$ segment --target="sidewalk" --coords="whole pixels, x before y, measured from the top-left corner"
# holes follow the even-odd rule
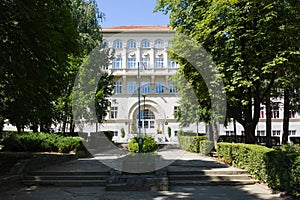
[[[280,197],[280,194],[274,194],[270,189],[263,185],[259,184],[255,184],[253,185],[229,186],[180,186],[172,187],[170,191],[161,191],[155,192],[151,191],[141,192],[134,192],[130,191],[122,192],[113,192],[105,191],[105,187],[41,187],[37,186],[20,188],[5,192],[0,194],[0,199],[3,200],[60,200],[104,200],[132,199],[136,200],[143,199],[152,199],[156,200],[173,199],[193,199],[197,200],[201,199],[214,200],[236,200],[240,199],[245,200],[283,200],[287,198]],[[177,149],[169,149],[158,153],[166,160],[173,160],[176,156],[178,162],[183,166],[188,163],[188,165],[197,161],[197,166],[203,161],[205,165],[209,164],[212,167],[224,167],[232,169],[239,170],[235,168],[229,167],[223,163],[217,162],[212,158],[204,157],[194,153],[185,152]],[[89,159],[83,159],[86,160],[85,165],[79,165],[80,162],[72,161],[59,166],[50,167],[49,169],[56,170],[91,170],[100,164],[97,160]]]

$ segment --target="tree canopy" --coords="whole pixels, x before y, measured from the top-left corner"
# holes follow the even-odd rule
[[[170,26],[174,28],[177,32],[181,32],[198,41],[212,56],[214,61],[223,77],[227,98],[227,116],[236,119],[244,128],[247,143],[255,143],[255,129],[258,122],[261,104],[274,85],[274,82],[280,77],[284,77],[286,72],[289,74],[299,74],[299,55],[300,5],[300,1],[288,0],[284,1],[278,0],[262,1],[250,0],[215,0],[211,1],[203,0],[185,0],[181,1],[175,0],[168,1],[158,0],[156,11],[161,11],[165,13],[170,13]],[[191,78],[195,83],[200,80]]]

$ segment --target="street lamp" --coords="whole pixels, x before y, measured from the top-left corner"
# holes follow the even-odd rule
[[[145,94],[141,95],[143,96],[144,102],[144,110],[143,114],[144,124],[144,134],[146,135],[145,121],[145,116],[146,108],[145,101],[146,95]]]

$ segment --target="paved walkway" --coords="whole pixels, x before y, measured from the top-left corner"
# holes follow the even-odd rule
[[[201,199],[210,200],[256,200],[283,200],[288,198],[280,197],[280,193],[273,193],[270,189],[263,185],[259,184],[253,185],[231,186],[200,186],[172,187],[170,191],[164,191],[154,192],[150,191],[144,192],[115,192],[105,191],[105,187],[43,187],[37,186],[14,189],[6,192],[0,193],[0,199],[3,200],[77,200],[116,200],[120,199],[124,200],[131,199],[137,200],[142,199],[152,199],[156,200],[173,199],[193,199],[197,200]],[[168,159],[172,160],[175,158],[182,164],[187,163],[191,164],[196,160],[200,160],[212,166],[219,165],[231,169],[239,170],[239,169],[228,167],[222,163],[216,162],[213,158],[205,157],[192,153],[186,152],[176,149],[170,149],[166,150],[162,150],[159,154],[165,159],[168,160]],[[80,164],[82,160],[72,161],[59,166],[50,167],[49,170],[67,170],[65,169],[81,171],[82,170],[92,170],[99,165],[98,160],[93,163],[93,159],[88,159],[88,162],[84,162],[84,165]],[[105,170],[107,169],[103,168],[101,169]]]

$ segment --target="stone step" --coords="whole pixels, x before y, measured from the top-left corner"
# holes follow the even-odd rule
[[[170,180],[169,183],[170,187],[177,186],[218,186],[222,185],[222,186],[247,185],[251,185],[256,183],[259,181],[253,180],[229,180],[231,181],[225,180],[212,181],[210,180],[174,180]]]
[[[27,175],[32,176],[94,176],[109,175],[109,171],[33,171],[35,172],[31,172]]]
[[[180,167],[174,167],[170,166],[172,167],[168,167],[168,175],[213,175],[249,175],[247,171],[248,170],[243,170],[235,169],[233,170],[229,168],[210,169],[204,168],[205,169],[201,168],[193,167],[195,168],[188,167],[190,168]]]
[[[103,176],[105,175],[99,176],[100,175],[95,176],[91,175],[84,176],[80,175],[82,176],[28,176],[27,175],[26,180],[33,180],[37,181],[42,180],[106,180],[108,176]]]
[[[24,185],[29,186],[37,185],[48,186],[58,186],[71,187],[96,186],[103,186],[103,188],[106,184],[106,180],[24,180],[23,183]]]
[[[169,179],[170,181],[181,180],[185,180],[198,181],[202,180],[213,181],[223,181],[240,180],[249,180],[253,179],[249,176],[245,175],[209,175],[169,175]]]

